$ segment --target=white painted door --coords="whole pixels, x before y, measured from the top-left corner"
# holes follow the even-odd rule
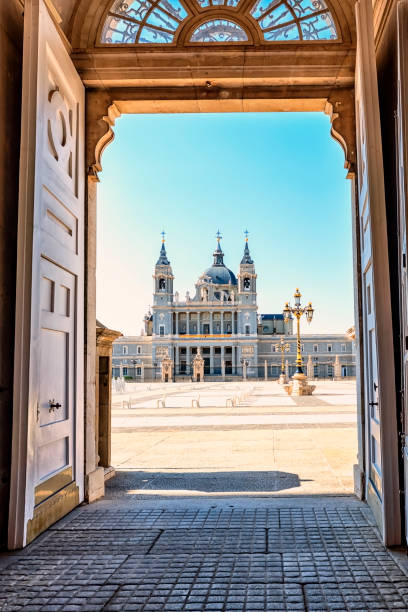
[[[408,1],[398,3],[398,82],[399,88],[397,120],[397,152],[399,179],[399,255],[400,289],[401,337],[402,381],[402,392],[403,404],[401,448],[404,468],[405,510],[405,536],[408,544],[408,303],[407,240],[407,210],[408,178],[407,173],[408,151],[408,9]]]
[[[391,545],[400,543],[400,523],[398,473],[398,441],[396,411],[393,340],[385,201],[382,149],[373,25],[372,0],[359,0],[356,4],[357,46],[356,79],[355,83],[358,165],[358,200],[360,227],[363,310],[363,332],[366,438],[366,465],[367,499],[373,510],[383,534],[384,543]]]
[[[53,497],[54,515],[61,515],[68,506],[61,493],[70,486],[77,501],[83,500],[83,389],[84,201],[84,88],[70,59],[63,40],[49,13],[43,0],[26,0],[23,73],[22,140],[20,171],[17,283],[14,413],[9,539],[10,548],[24,546],[29,538],[27,528],[39,512],[47,512],[47,500]],[[47,523],[47,514],[41,518]]]

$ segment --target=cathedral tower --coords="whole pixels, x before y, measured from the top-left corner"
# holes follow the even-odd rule
[[[173,282],[174,278],[171,266],[166,253],[164,233],[162,231],[162,243],[159,258],[156,263],[153,277],[154,281],[153,308],[153,333],[159,335],[166,335],[171,334],[171,313],[168,307],[172,305],[173,301]]]
[[[250,254],[248,242],[248,230],[245,233],[245,244],[243,257],[240,264],[238,279],[238,299],[239,303],[248,305],[252,304],[256,304],[257,295],[256,292],[256,280],[257,276],[255,272],[255,266]]]

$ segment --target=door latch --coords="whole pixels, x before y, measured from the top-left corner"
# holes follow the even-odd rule
[[[51,399],[53,400],[49,400],[49,411],[50,413],[55,411],[57,409],[61,408],[62,405],[58,402],[55,402],[55,399]]]

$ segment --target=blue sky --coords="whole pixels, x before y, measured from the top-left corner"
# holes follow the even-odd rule
[[[231,114],[130,115],[121,117],[115,125],[115,140],[104,153],[98,204],[97,316],[105,324],[126,334],[140,334],[143,316],[152,302],[153,268],[158,256],[162,229],[166,230],[166,247],[175,277],[175,288],[182,298],[187,290],[194,294],[194,284],[203,270],[211,264],[216,232],[220,228],[226,265],[237,273],[244,246],[244,229],[249,229],[249,243],[258,276],[258,297],[259,313],[279,313],[298,285],[306,301],[311,300],[316,310],[314,322],[303,330],[312,333],[343,333],[353,322],[353,295],[350,184],[345,177],[343,151],[330,136],[329,117],[319,113],[236,113]]]

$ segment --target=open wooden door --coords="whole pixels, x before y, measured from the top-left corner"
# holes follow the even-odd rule
[[[372,508],[386,545],[400,544],[400,517],[398,471],[398,446],[393,341],[386,215],[382,149],[373,25],[372,0],[359,0],[356,4],[357,46],[356,79],[355,85],[358,164],[358,201],[360,225],[363,326],[362,333],[364,360],[366,439],[367,458],[366,490],[368,502]]]
[[[399,224],[399,266],[400,288],[401,338],[401,345],[402,377],[401,386],[403,393],[402,454],[404,469],[405,510],[405,537],[408,545],[408,290],[407,233],[408,157],[408,1],[398,3],[398,80],[397,145],[397,150],[399,189]]]
[[[51,524],[69,511],[83,499],[83,395],[84,203],[84,88],[71,61],[63,40],[43,0],[25,0],[25,15],[18,241],[12,467],[9,532],[9,548],[14,549],[25,545]]]

